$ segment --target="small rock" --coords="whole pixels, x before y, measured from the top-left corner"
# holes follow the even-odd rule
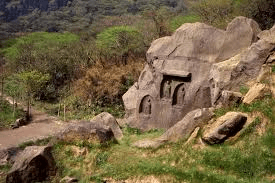
[[[50,146],[30,146],[25,148],[25,149],[20,155],[16,157],[15,162],[11,170],[7,175],[6,179],[6,183],[22,183],[41,182],[46,180],[49,176],[53,176],[55,173],[56,168],[55,165],[54,159],[51,152],[52,147]]]
[[[227,107],[232,106],[232,105],[241,103],[241,102],[243,98],[242,94],[238,92],[236,92],[224,90],[225,91],[222,91],[221,97],[219,101],[220,102],[222,106]]]
[[[189,145],[197,136],[200,129],[200,127],[197,127],[194,131],[190,136],[186,143],[185,144],[185,145]]]
[[[270,92],[269,88],[264,84],[258,83],[256,83],[256,84],[252,86],[246,95],[244,96],[243,103],[248,104],[250,104],[257,99],[259,99],[263,98],[266,93]]]
[[[202,139],[205,142],[210,145],[223,143],[228,138],[233,136],[242,129],[247,120],[247,115],[242,113],[236,112],[228,112],[223,116],[219,118],[211,124],[208,128],[204,133]]]
[[[66,176],[59,182],[62,183],[72,183],[77,182],[79,181],[75,178],[67,176]]]

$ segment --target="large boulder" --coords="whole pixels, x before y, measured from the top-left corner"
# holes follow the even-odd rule
[[[219,104],[223,90],[228,91],[237,92],[241,83],[256,78],[260,71],[261,67],[274,52],[275,44],[274,38],[275,34],[274,28],[261,32],[257,23],[250,19],[243,17],[236,17],[228,26],[226,30],[218,29],[202,23],[186,24],[182,25],[172,36],[164,37],[153,41],[147,53],[147,63],[139,78],[138,82],[125,93],[123,100],[125,105],[127,122],[131,127],[136,127],[142,130],[147,130],[155,128],[161,128],[168,129],[174,125],[179,121],[189,112],[199,108],[206,108],[213,107]],[[235,93],[224,93],[225,99],[235,98],[237,103],[241,96]]]
[[[115,118],[116,117],[114,117],[110,114],[106,112],[104,112],[94,117],[90,122],[93,123],[100,125],[104,125],[110,127],[114,135],[117,140],[121,139],[123,136],[123,134],[120,128],[118,123]]]
[[[142,140],[135,143],[134,142],[134,146],[141,148],[146,148],[150,147],[152,148],[156,148],[165,143],[166,142],[177,142],[178,140],[187,139],[190,135],[197,127],[201,127],[209,121],[213,116],[213,109],[209,109],[203,108],[205,109],[200,109],[194,110],[190,112],[180,121],[166,131],[161,137],[151,140]]]
[[[49,176],[53,176],[55,173],[56,169],[54,159],[51,153],[51,149],[53,149],[49,146],[28,146],[30,147],[26,147],[24,151],[18,156],[16,158],[11,170],[7,175],[6,179],[6,183],[28,183],[41,182],[46,180]]]
[[[233,136],[242,129],[247,120],[247,115],[242,113],[236,112],[228,112],[223,116],[214,121],[212,124],[210,124],[203,134],[202,140],[208,144],[210,144],[210,145],[223,143],[228,138]]]
[[[56,134],[57,141],[58,140],[67,142],[71,142],[79,140],[84,140],[89,142],[90,143],[104,143],[113,139],[114,139],[114,134],[110,127],[93,123],[91,122],[83,121],[77,123],[71,124],[66,127]]]

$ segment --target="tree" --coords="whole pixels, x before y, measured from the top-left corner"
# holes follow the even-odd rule
[[[158,9],[148,10],[147,10],[143,13],[144,17],[152,19],[155,24],[156,30],[158,37],[161,37],[170,35],[171,33],[169,30],[168,21],[172,16],[173,15],[169,10],[169,9],[163,6]]]
[[[242,0],[240,4],[240,13],[243,15],[251,18],[258,22],[260,26],[263,30],[271,28],[274,25],[275,21],[275,0]]]
[[[227,25],[228,21],[232,19],[234,11],[234,0],[199,0],[195,1],[187,0],[188,3],[190,7],[191,11],[200,16],[200,19],[204,22],[218,27],[223,28]]]
[[[144,51],[144,45],[142,36],[140,32],[136,29],[132,27],[128,26],[116,26],[107,29],[97,35],[97,39],[96,42],[97,48],[99,48],[101,52],[103,57],[107,60],[114,60],[117,64],[122,62],[125,66],[127,64],[127,60],[129,56],[130,53],[136,54],[140,53]]]
[[[26,71],[18,74],[14,77],[18,77],[18,78],[23,86],[24,92],[25,92],[25,96],[27,103],[27,114],[26,116],[27,120],[30,120],[31,114],[30,108],[31,106],[31,99],[35,93],[39,91],[50,79],[50,75],[48,74],[44,74],[35,70],[31,71]]]

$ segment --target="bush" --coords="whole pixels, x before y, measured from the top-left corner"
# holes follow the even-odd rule
[[[275,1],[273,0],[242,0],[240,4],[240,14],[251,18],[258,22],[260,26],[263,30],[271,28],[274,25],[275,21]]]
[[[107,29],[97,35],[97,38],[96,43],[97,47],[108,62],[111,61],[115,61],[115,63],[121,63],[126,64],[129,56],[131,54],[137,55],[145,52],[143,40],[141,33],[136,29],[132,27],[128,26],[116,26]]]
[[[191,10],[192,11],[199,16],[202,21],[211,25],[221,28],[225,28],[230,20],[233,18],[234,8],[234,0],[197,0],[199,1],[190,2]]]

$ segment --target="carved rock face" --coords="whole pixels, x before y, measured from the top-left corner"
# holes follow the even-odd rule
[[[214,105],[219,98],[223,90],[232,88],[234,82],[234,86],[243,81],[255,77],[264,61],[271,54],[272,46],[270,42],[265,41],[275,31],[265,32],[260,34],[261,40],[257,40],[257,36],[260,32],[258,24],[253,20],[243,17],[236,17],[228,26],[226,30],[221,30],[202,23],[184,24],[171,36],[158,39],[153,42],[147,53],[147,63],[137,83],[135,83],[123,97],[124,104],[126,109],[128,123],[130,126],[139,128],[143,130],[148,130],[154,128],[163,128],[168,129],[185,116],[189,112],[195,109],[202,108],[208,108]],[[247,69],[248,76],[241,74]],[[261,57],[260,63],[254,60]]]

